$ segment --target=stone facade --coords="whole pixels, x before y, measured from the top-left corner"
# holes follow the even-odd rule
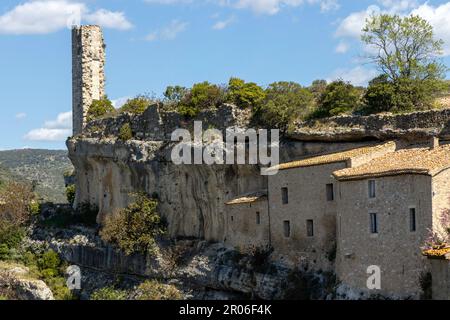
[[[439,258],[430,258],[429,262],[431,266],[432,284],[432,296],[433,300],[450,300],[450,255],[446,255],[445,257]]]
[[[389,294],[418,297],[420,292],[419,277],[421,273],[426,267],[426,260],[422,255],[421,250],[432,224],[432,177],[423,175],[401,175],[370,179],[375,182],[375,198],[369,198],[369,179],[339,182],[338,186],[337,231],[338,242],[336,270],[338,278],[348,286],[367,292],[368,267],[374,265],[381,268],[381,290],[373,293]],[[415,209],[416,229],[412,231],[410,225],[410,209]],[[371,231],[371,214],[376,214],[377,233]]]
[[[267,195],[261,195],[253,199],[240,201],[239,200],[243,198],[238,198],[226,204],[226,217],[225,226],[226,232],[224,240],[224,243],[237,249],[242,252],[247,252],[257,247],[264,248],[270,246],[270,218],[268,214],[268,210]]]
[[[104,73],[105,57],[105,47],[101,28],[98,26],[81,26],[72,28],[72,87],[73,91],[72,95],[73,115],[73,134],[76,135],[82,133],[86,125],[86,118],[88,109],[94,100],[98,100],[104,97],[105,93],[105,77]]]

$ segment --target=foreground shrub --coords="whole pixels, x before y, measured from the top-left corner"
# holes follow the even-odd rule
[[[136,98],[130,99],[120,108],[120,112],[124,112],[134,114],[141,114],[150,106],[152,102],[148,97],[144,96],[137,96]]]
[[[15,226],[22,226],[28,223],[33,213],[33,204],[35,201],[35,195],[30,185],[16,182],[9,182],[0,190],[0,231],[1,229],[1,224],[5,224]]]
[[[133,135],[131,127],[129,123],[125,123],[120,129],[119,134],[119,139],[123,141],[127,141],[132,139],[133,137]]]
[[[67,200],[70,205],[73,205],[75,200],[76,190],[76,186],[74,184],[70,184],[72,185],[67,186],[65,192]]]
[[[141,283],[137,289],[138,294],[137,295],[137,300],[183,300],[183,295],[175,286],[171,285],[163,284],[155,280],[151,280]]]
[[[88,122],[102,117],[103,116],[107,114],[112,114],[116,111],[112,104],[112,102],[106,97],[103,98],[99,100],[94,100],[88,110],[87,115],[87,120]]]
[[[103,240],[112,243],[116,245],[129,255],[135,253],[155,253],[156,247],[156,238],[165,233],[165,228],[160,216],[157,212],[157,201],[149,198],[143,193],[135,194],[135,201],[126,208],[107,218],[100,234]]]
[[[118,290],[113,287],[103,287],[105,288],[98,289],[91,294],[90,299],[91,300],[106,300],[110,301],[117,300],[126,300],[127,298],[127,292],[123,290]]]

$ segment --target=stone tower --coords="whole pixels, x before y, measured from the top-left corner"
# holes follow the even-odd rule
[[[87,112],[93,100],[101,99],[105,94],[104,88],[105,82],[104,68],[105,62],[105,47],[101,27],[89,25],[89,26],[79,26],[72,28],[72,71],[73,127],[73,135],[81,134],[85,128]]]

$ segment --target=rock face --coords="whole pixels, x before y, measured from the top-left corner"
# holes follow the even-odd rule
[[[0,287],[8,290],[13,293],[14,297],[20,300],[54,300],[53,294],[47,285],[41,280],[31,279],[28,275],[29,270],[27,268],[23,267],[16,266],[9,269],[2,268],[0,271]]]
[[[305,141],[358,141],[370,139],[386,140],[391,139],[403,139],[417,142],[432,136],[438,136],[442,139],[446,140],[450,140],[450,109],[443,109],[410,113],[406,114],[379,114],[367,116],[339,116],[320,120],[316,120],[297,123],[297,128],[290,135],[291,138]]]

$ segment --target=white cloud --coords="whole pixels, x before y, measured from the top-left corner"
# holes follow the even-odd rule
[[[357,66],[351,69],[339,69],[335,70],[331,76],[326,80],[331,81],[341,79],[349,82],[356,86],[366,86],[368,82],[378,75],[378,72],[374,69],[368,69],[361,66]]]
[[[20,119],[19,120],[23,119],[27,117],[27,114],[23,112],[19,112],[21,113],[18,113],[15,115],[16,119]]]
[[[336,49],[335,47],[335,52],[338,53],[342,54],[346,53],[349,49],[349,45],[346,42],[342,41],[337,45]]]
[[[372,14],[387,13],[393,13],[403,15],[408,15],[412,14],[417,15],[425,19],[433,26],[436,38],[444,40],[444,55],[450,55],[450,2],[445,3],[437,6],[430,5],[428,2],[421,4],[413,0],[404,0],[400,1],[388,0],[379,0],[378,3],[383,7],[379,7],[375,5],[369,6],[366,10],[352,13],[342,20],[339,25],[336,32],[336,37],[345,37],[360,38],[362,29],[364,27],[366,19]]]
[[[112,100],[111,101],[113,105],[113,107],[117,109],[122,107],[131,97],[127,97],[122,97]]]
[[[122,30],[127,30],[132,28],[132,24],[128,21],[123,12],[112,12],[104,9],[100,9],[93,13],[86,16],[86,20],[90,23],[103,26],[104,28],[108,28]]]
[[[153,32],[147,35],[145,39],[148,41],[163,40],[172,40],[176,38],[178,34],[186,30],[188,23],[177,20],[172,20],[170,24],[167,26]]]
[[[215,30],[222,30],[229,26],[231,24],[236,20],[234,16],[231,16],[231,17],[225,20],[218,21],[214,24],[212,28]]]
[[[55,120],[46,121],[43,127],[31,130],[24,137],[24,139],[34,141],[63,141],[72,134],[72,112],[65,112],[57,115]]]
[[[70,27],[72,24],[81,22],[84,17],[87,22],[99,24],[106,28],[110,28],[123,30],[131,27],[131,23],[126,18],[123,12],[112,12],[105,9],[101,9],[95,12],[91,13],[86,5],[81,2],[75,2],[68,0],[30,0],[17,6],[0,16],[0,33],[7,34],[45,34],[55,32],[64,28]]]
[[[444,41],[444,55],[450,55],[450,2],[447,3],[434,7],[426,3],[413,10],[412,14],[418,15],[427,20],[433,26],[435,33],[436,37]]]

